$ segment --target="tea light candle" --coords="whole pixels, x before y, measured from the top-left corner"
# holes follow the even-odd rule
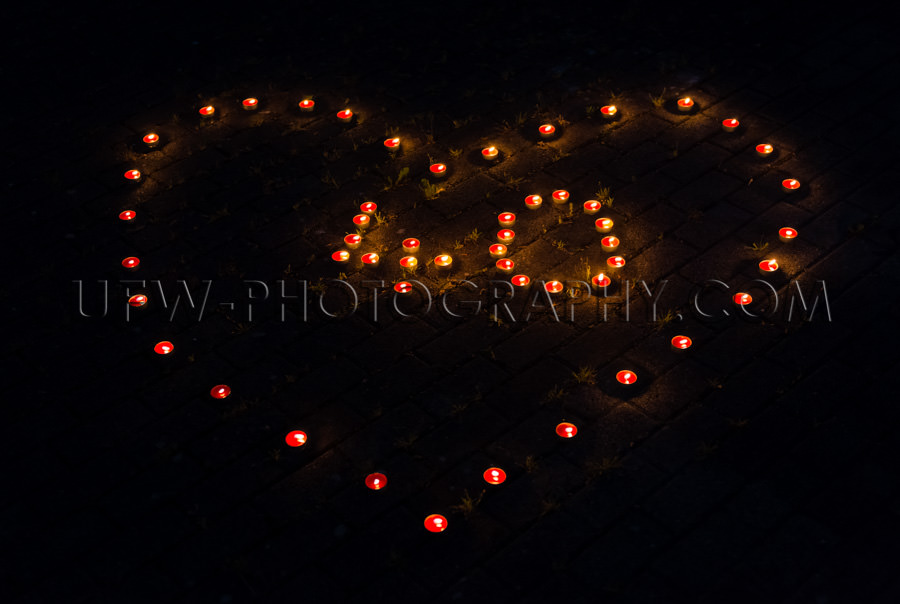
[[[553,294],[558,294],[562,292],[564,288],[563,283],[557,280],[553,280],[545,283],[545,289],[548,293]]]
[[[140,171],[135,169],[125,171],[124,178],[130,181],[135,182],[139,182],[142,176]]]
[[[755,147],[756,153],[759,157],[765,158],[771,156],[774,151],[773,145],[765,143],[767,144],[759,144]]]
[[[210,391],[210,395],[214,398],[219,399],[224,399],[228,397],[231,393],[231,388],[227,385],[222,384],[214,386]]]
[[[148,148],[155,148],[158,144],[160,140],[160,136],[152,132],[143,136],[142,140]]]
[[[510,229],[501,229],[497,234],[498,242],[505,244],[509,244],[514,240],[515,236],[515,232]]]
[[[592,284],[598,289],[607,287],[611,282],[610,277],[603,273],[599,273],[592,277]]]
[[[136,212],[132,210],[126,210],[119,213],[118,218],[123,221],[133,221],[136,216]]]
[[[483,475],[484,480],[489,484],[494,485],[498,485],[502,483],[506,480],[506,475],[505,471],[497,467],[493,467],[486,469]]]
[[[624,266],[626,262],[624,258],[620,256],[612,256],[607,259],[607,264],[610,269],[619,269]]]
[[[574,437],[577,433],[577,427],[573,424],[569,422],[562,422],[557,425],[555,430],[557,435],[563,438],[570,438]]]
[[[605,218],[600,218],[595,221],[595,229],[600,233],[609,233],[612,229],[614,225],[614,221],[612,219],[604,217]]]
[[[535,210],[541,207],[542,203],[542,196],[534,194],[536,195],[530,195],[525,198],[525,204],[527,208],[531,210]]]
[[[405,252],[408,254],[414,254],[418,252],[420,247],[419,240],[411,237],[409,239],[404,239],[402,244],[404,253]]]
[[[434,257],[434,265],[440,269],[449,269],[452,265],[453,260],[451,256],[447,254],[442,254]]]
[[[620,241],[617,237],[613,236],[607,236],[602,239],[601,242],[602,249],[607,252],[610,252],[616,250],[620,243]]]
[[[364,214],[372,216],[376,212],[377,208],[377,204],[373,202],[365,202],[360,205],[360,211]]]
[[[384,146],[392,153],[393,153],[399,150],[401,145],[401,141],[399,137],[395,137],[393,138],[389,138],[384,141]]]
[[[304,99],[299,102],[298,105],[301,111],[306,112],[310,112],[314,110],[315,102],[311,99]]]
[[[502,258],[506,256],[507,252],[507,246],[500,244],[494,244],[490,246],[489,251],[492,258]]]
[[[750,304],[752,301],[752,297],[749,293],[738,292],[733,297],[733,302],[738,305],[744,306]]]
[[[255,111],[258,106],[258,98],[249,97],[242,100],[242,106],[244,110],[249,111]]]
[[[290,432],[286,435],[285,440],[288,445],[292,447],[299,447],[304,445],[307,441],[307,434],[304,432],[299,430],[295,430]]]
[[[548,139],[553,137],[556,131],[556,127],[551,124],[543,124],[538,128],[539,136],[543,139]]]
[[[487,161],[492,162],[498,159],[499,155],[499,151],[497,147],[492,146],[482,149],[482,157]]]
[[[416,268],[418,263],[416,256],[405,256],[400,259],[400,264],[403,268],[408,270],[412,270]]]
[[[366,265],[374,267],[378,265],[380,258],[378,254],[373,252],[364,254],[361,258],[362,262]]]
[[[689,97],[685,97],[678,99],[677,104],[679,111],[684,112],[688,112],[692,110],[694,106],[694,101]]]
[[[126,257],[121,261],[121,265],[126,269],[133,270],[137,269],[140,264],[139,258],[135,257]]]
[[[570,196],[569,192],[565,190],[557,190],[552,193],[552,198],[554,203],[560,204],[564,203],[568,201]]]
[[[340,111],[336,113],[337,118],[343,123],[347,123],[351,121],[353,117],[353,113],[349,108]]]
[[[427,530],[434,533],[443,532],[447,527],[447,520],[444,516],[437,514],[431,514],[425,518],[424,525]]]
[[[673,350],[678,351],[683,351],[687,349],[692,346],[692,342],[691,338],[683,335],[677,335],[671,339],[671,346]]]
[[[511,274],[515,267],[515,262],[510,259],[506,258],[498,259],[495,264],[496,268],[503,274]]]
[[[359,247],[363,238],[358,234],[347,234],[343,239],[345,246],[349,249],[355,249]]]
[[[359,214],[353,217],[353,222],[358,228],[365,229],[370,225],[371,219],[368,214]]]
[[[332,260],[338,263],[347,263],[351,256],[349,252],[345,250],[337,250],[332,255]]]
[[[510,212],[505,212],[498,215],[498,221],[500,226],[507,227],[514,226],[516,219],[516,215]]]
[[[740,124],[739,120],[733,118],[729,118],[722,121],[722,127],[723,131],[728,132],[733,132],[738,129]]]
[[[617,107],[614,105],[609,105],[601,107],[600,111],[602,116],[607,119],[612,119],[617,115],[618,111]]]
[[[791,241],[795,239],[798,235],[798,231],[791,227],[782,227],[779,231],[779,237],[780,241],[786,243]]]
[[[208,106],[201,107],[198,111],[202,118],[206,119],[210,119],[214,116],[215,112],[215,108],[211,105],[206,105]]]
[[[759,270],[762,275],[769,275],[773,273],[778,270],[779,266],[775,259],[767,259],[759,262]]]
[[[174,345],[169,341],[159,341],[154,347],[154,352],[161,355],[166,355],[171,353],[174,349]]]
[[[434,178],[442,178],[447,175],[447,166],[444,164],[431,164],[428,168],[428,170]]]
[[[800,188],[800,183],[798,180],[791,178],[782,180],[782,187],[785,192],[793,192]]]
[[[512,277],[510,281],[515,287],[519,289],[523,289],[529,286],[531,282],[531,280],[528,276],[521,274]]]
[[[381,473],[373,473],[368,475],[365,479],[365,484],[369,489],[374,490],[380,490],[386,487],[387,479],[385,475]]]
[[[631,370],[622,370],[616,373],[616,380],[620,383],[624,385],[631,385],[637,382],[637,377],[635,373]]]
[[[148,301],[148,297],[144,294],[136,294],[129,297],[128,302],[129,306],[136,308],[142,307],[146,305]]]
[[[594,200],[591,200],[584,202],[583,207],[584,213],[590,215],[596,214],[602,208],[602,204],[598,201]]]
[[[400,294],[407,294],[412,292],[413,288],[412,284],[407,281],[401,281],[396,283],[393,288],[396,293]]]

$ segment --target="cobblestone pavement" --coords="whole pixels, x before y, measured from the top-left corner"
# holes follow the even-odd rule
[[[8,38],[5,168],[4,224],[14,280],[3,290],[5,391],[2,598],[4,602],[466,601],[531,602],[894,602],[898,601],[897,383],[898,213],[893,185],[897,46],[887,22],[875,11],[792,13],[771,7],[654,10],[640,3],[581,15],[572,7],[387,8],[322,6],[291,13],[201,7],[174,14],[147,3],[100,17],[74,8],[23,11]],[[509,256],[533,285],[507,300],[488,252],[504,210],[517,214]],[[613,278],[605,299],[542,296],[541,280],[586,280],[603,270]],[[332,261],[364,200],[379,205],[347,265]],[[422,240],[417,271],[400,271],[400,241],[409,236]],[[620,247],[606,252],[593,222],[611,217]],[[405,317],[390,309],[395,281],[414,277],[420,292],[397,297]],[[770,257],[781,266],[768,278],[782,305],[759,283],[758,263]],[[190,310],[181,281],[199,301],[206,279],[211,283],[206,313]],[[456,310],[484,304],[474,316],[449,317],[437,308],[444,292]],[[347,291],[329,280],[341,277],[360,290],[360,309],[350,314]],[[725,284],[702,290],[707,319],[693,310],[692,297],[709,278]],[[752,319],[730,301],[741,290],[753,294]],[[826,285],[811,316],[801,311],[795,281],[809,308],[819,281]],[[447,529],[433,534],[422,526],[429,514],[444,515]],[[505,470],[506,482],[490,486],[481,475],[491,466]],[[383,472],[388,488],[366,489],[366,476]],[[128,294],[148,295],[145,308],[126,307]],[[561,421],[577,426],[574,439],[555,434]],[[683,333],[693,345],[676,353],[670,340]],[[624,256],[624,268],[606,272],[606,257]],[[366,251],[381,254],[379,267],[359,264]],[[306,444],[288,447],[286,434],[304,431]],[[443,180],[428,175],[435,161],[449,166]],[[443,272],[430,259],[451,254],[453,266]],[[581,211],[589,198],[604,205],[596,216]],[[403,141],[394,155],[381,142],[394,135]],[[639,376],[635,385],[616,382],[620,370]],[[571,203],[553,203],[553,190],[568,190]],[[544,197],[536,212],[524,206],[531,193]],[[778,239],[781,226],[799,231],[792,242]],[[501,151],[494,163],[479,152],[491,144]],[[421,285],[437,296],[425,314]],[[161,137],[153,149],[140,140],[150,130]],[[173,343],[171,355],[153,353],[161,340]],[[132,273],[119,264],[131,255],[141,262]],[[356,114],[348,124],[334,114],[347,106]],[[740,119],[737,131],[723,132],[724,118]],[[546,141],[537,132],[544,122],[557,128]],[[256,111],[240,110],[246,97],[259,98]],[[138,184],[121,177],[132,168],[143,172]],[[675,103],[686,95],[696,103],[687,113]],[[210,395],[220,383],[231,388],[225,399]],[[197,113],[207,103],[217,108],[212,120]],[[755,153],[760,142],[775,148],[768,158]],[[782,190],[786,178],[800,181],[796,192]],[[313,112],[299,110],[303,98],[315,99]],[[101,281],[110,283],[105,317]]]

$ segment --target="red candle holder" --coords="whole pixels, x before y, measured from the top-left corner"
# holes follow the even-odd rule
[[[551,138],[555,135],[556,129],[552,124],[543,124],[538,128],[539,136],[543,139],[547,139]]]
[[[137,169],[133,169],[125,172],[124,174],[124,178],[130,181],[134,182],[138,182],[141,180],[142,176],[141,172]]]
[[[744,306],[749,305],[752,301],[752,297],[749,293],[739,292],[732,297],[734,303],[738,305]]]
[[[481,152],[483,158],[487,161],[492,162],[497,160],[499,156],[499,151],[497,147],[493,146],[485,147]]]
[[[490,246],[489,251],[492,258],[502,258],[506,256],[508,250],[506,246],[502,244],[494,244]]]
[[[377,204],[373,202],[365,202],[360,205],[360,212],[369,216],[374,215],[377,210]]]
[[[174,345],[169,341],[159,341],[154,347],[154,353],[161,355],[165,355],[169,354],[174,351]]]
[[[553,294],[557,294],[561,293],[564,289],[563,283],[557,280],[553,280],[545,283],[545,289],[548,293]]]
[[[411,270],[416,269],[418,262],[416,257],[411,255],[402,257],[399,262],[404,269]]]
[[[344,250],[339,250],[334,252],[331,256],[332,260],[338,263],[347,263],[350,259],[351,255],[348,251]]]
[[[774,151],[774,147],[770,144],[766,143],[756,145],[755,149],[757,156],[765,158],[770,157]]]
[[[380,257],[377,253],[371,252],[362,255],[361,260],[365,265],[373,267],[377,266],[380,260]]]
[[[509,244],[514,240],[515,236],[515,232],[510,229],[501,229],[497,234],[497,238],[498,242],[505,244]]]
[[[285,438],[285,442],[292,447],[298,447],[302,446],[306,443],[308,438],[306,433],[299,430],[295,430],[288,433]]]
[[[531,279],[527,276],[523,274],[519,274],[511,278],[511,282],[515,288],[522,289],[527,287],[531,284]]]
[[[597,288],[604,288],[610,285],[611,281],[610,277],[603,273],[599,273],[591,278],[592,284]]]
[[[692,340],[690,337],[682,335],[677,335],[671,339],[671,348],[676,351],[682,351],[686,350],[692,346]]]
[[[392,153],[393,153],[399,150],[401,146],[401,140],[399,137],[387,138],[389,139],[384,140],[383,145]]]
[[[447,520],[444,516],[437,514],[431,514],[425,518],[424,525],[429,532],[437,533],[442,532],[447,529]]]
[[[134,220],[136,216],[136,212],[132,210],[126,210],[119,213],[118,218],[123,221],[130,221]]]
[[[365,484],[369,489],[374,490],[380,490],[386,487],[387,482],[387,478],[384,474],[380,473],[373,473],[368,475],[365,479]]]
[[[791,227],[782,227],[779,231],[779,238],[781,242],[787,243],[793,241],[798,235],[798,231]]]
[[[495,265],[499,272],[506,274],[511,274],[515,268],[515,262],[507,258],[503,258],[496,261]]]
[[[619,269],[623,267],[626,263],[625,259],[620,256],[612,256],[607,259],[607,266],[611,269]]]
[[[143,136],[142,139],[143,143],[149,148],[154,148],[158,145],[160,141],[160,137],[155,133],[151,132]]]
[[[484,481],[492,485],[498,485],[504,482],[507,476],[505,471],[497,467],[489,467],[483,474]]]
[[[139,267],[140,263],[140,259],[132,256],[133,257],[126,257],[121,261],[121,265],[125,268],[129,270],[135,270]]]
[[[774,259],[767,259],[760,262],[758,266],[760,272],[763,276],[770,275],[777,271],[779,267],[778,262]]]
[[[607,119],[612,119],[617,115],[618,111],[617,107],[614,105],[609,105],[601,107],[600,111],[602,116]]]
[[[563,438],[573,438],[577,433],[577,427],[573,423],[567,422],[562,422],[557,425],[555,430],[557,435]]]
[[[790,178],[782,180],[782,187],[785,192],[794,192],[800,188],[801,184],[797,179]]]
[[[733,132],[737,130],[740,124],[739,120],[733,118],[729,118],[722,121],[722,127],[723,131],[728,132]]]
[[[405,253],[410,254],[414,254],[418,252],[420,248],[420,240],[413,238],[407,238],[402,241],[402,248]]]
[[[353,217],[353,222],[357,228],[364,229],[368,228],[371,222],[370,216],[366,214],[359,214]]]
[[[343,239],[345,246],[349,249],[355,249],[359,247],[362,241],[362,237],[358,234],[347,234]]]
[[[498,222],[500,226],[506,227],[510,227],[514,225],[516,221],[516,215],[510,212],[505,212],[498,215]]]
[[[210,105],[206,105],[208,106],[201,107],[198,111],[201,117],[205,119],[210,119],[214,116],[216,111],[214,106]]]
[[[395,284],[393,288],[396,293],[401,294],[407,294],[413,292],[413,287],[411,283],[407,281],[400,281]]]
[[[339,111],[336,115],[338,120],[344,123],[349,123],[352,119],[354,114],[349,108]]]
[[[677,104],[678,109],[682,112],[689,112],[693,109],[695,104],[693,100],[689,97],[685,97],[678,99]]]
[[[536,210],[540,208],[542,204],[542,196],[534,194],[525,197],[525,204],[528,209],[532,210]]]
[[[440,254],[434,258],[433,262],[436,267],[444,270],[449,269],[452,265],[453,260],[451,256],[447,254]]]
[[[255,111],[258,107],[258,98],[249,97],[242,100],[242,108],[247,111]]]
[[[584,213],[590,215],[596,214],[602,208],[602,204],[596,200],[589,200],[583,203],[583,207]]]
[[[611,235],[604,237],[601,241],[601,245],[603,250],[607,252],[615,251],[619,246],[621,241],[616,237]]]
[[[446,175],[447,171],[447,166],[442,163],[435,163],[430,165],[429,170],[430,174],[435,178],[442,178]]]
[[[602,233],[609,233],[613,229],[614,223],[612,219],[603,217],[605,218],[600,218],[595,221],[595,228],[597,232]]]
[[[566,203],[569,199],[570,195],[568,191],[564,190],[555,190],[552,194],[552,198],[554,203],[559,204]]]
[[[224,399],[231,395],[231,388],[227,385],[221,384],[215,386],[210,390],[210,394],[212,398],[219,399]]]
[[[616,379],[620,384],[627,385],[631,385],[637,382],[637,376],[634,371],[630,370],[619,370],[616,375]]]
[[[142,307],[146,305],[148,301],[148,297],[144,294],[136,294],[128,297],[128,302],[129,306],[136,308]]]
[[[315,106],[315,102],[311,99],[304,99],[299,102],[298,105],[301,111],[306,112],[312,112]]]

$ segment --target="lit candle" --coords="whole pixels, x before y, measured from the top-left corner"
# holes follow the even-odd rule
[[[694,106],[694,101],[689,97],[685,97],[678,99],[677,104],[679,111],[684,112],[688,112],[692,110]]]
[[[555,133],[556,129],[552,124],[543,124],[538,128],[539,136],[543,139],[548,139],[553,137]]]
[[[136,182],[140,181],[142,176],[140,171],[135,169],[125,171],[124,176],[127,180],[133,181],[131,182]]]
[[[379,262],[380,258],[378,254],[373,252],[364,254],[361,258],[362,262],[369,266],[377,266]]]
[[[434,533],[443,532],[447,527],[447,520],[444,516],[437,514],[431,514],[425,518],[424,525],[427,530]]]
[[[548,293],[553,294],[557,294],[562,292],[564,288],[563,283],[557,280],[553,280],[545,283],[545,289]]]
[[[488,484],[494,485],[498,485],[502,483],[506,480],[506,475],[505,471],[497,467],[492,467],[485,470],[483,477]]]
[[[622,370],[616,373],[616,380],[620,383],[624,385],[629,385],[633,384],[637,381],[637,377],[635,373],[631,370]]]
[[[759,144],[755,147],[756,153],[759,157],[765,158],[770,156],[774,151],[773,145],[765,143],[767,144]]]
[[[600,273],[592,277],[592,284],[598,289],[607,287],[611,282],[610,277],[603,273]]]
[[[624,258],[620,256],[612,256],[607,259],[607,264],[610,269],[618,269],[624,266],[626,262]]]
[[[596,214],[602,208],[602,204],[598,201],[594,200],[591,200],[584,202],[583,207],[584,213],[590,215]]]
[[[442,163],[435,163],[430,165],[429,170],[431,174],[434,178],[441,178],[445,176],[447,172],[447,166]]]
[[[381,473],[373,473],[366,476],[365,483],[368,488],[372,490],[380,490],[386,487],[387,479],[385,475]]]
[[[384,145],[391,153],[395,152],[399,150],[401,145],[401,139],[398,137],[392,137],[394,138],[389,138],[384,141]]]
[[[498,242],[505,244],[509,244],[514,240],[515,236],[515,232],[510,229],[501,229],[497,234]]]
[[[407,238],[402,241],[402,248],[405,253],[410,254],[414,254],[418,252],[420,248],[420,240],[413,238]]]
[[[407,281],[400,281],[395,284],[393,288],[396,293],[403,294],[407,294],[412,292],[413,288],[412,284]]]
[[[490,246],[489,251],[492,258],[502,258],[506,256],[507,252],[507,247],[502,244],[494,244]]]
[[[174,350],[174,346],[171,342],[167,341],[159,341],[154,347],[154,352],[161,355],[165,355],[170,354]]]
[[[403,268],[408,270],[412,270],[416,268],[418,263],[416,256],[405,256],[400,259],[400,264]]]
[[[363,238],[358,234],[347,234],[343,239],[345,246],[349,249],[355,249],[359,247]]]
[[[158,144],[161,138],[155,133],[149,133],[143,136],[142,140],[148,148],[155,148]]]
[[[531,282],[530,278],[524,274],[520,274],[512,277],[510,281],[515,287],[519,289],[523,289],[529,286]]]
[[[210,119],[214,116],[215,112],[215,108],[211,105],[207,105],[199,109],[199,113],[203,119]]]
[[[605,218],[600,218],[595,221],[595,227],[598,233],[607,233],[611,231],[614,225],[614,221],[612,219],[603,217]]]
[[[498,159],[499,155],[499,151],[497,147],[493,146],[490,146],[482,149],[482,157],[487,161],[492,162]]]
[[[733,295],[733,300],[735,304],[744,306],[750,304],[752,301],[752,296],[747,293],[740,292]]]
[[[775,259],[767,259],[759,262],[759,270],[762,275],[768,275],[773,273],[778,270],[779,266]]]
[[[795,239],[798,235],[798,231],[791,227],[784,227],[779,230],[779,239],[783,242],[787,243]]]
[[[542,196],[534,194],[536,195],[530,195],[525,198],[525,203],[527,208],[531,210],[535,210],[541,207],[542,203]]]
[[[614,105],[609,105],[601,107],[600,111],[602,116],[607,119],[612,119],[617,115],[618,111],[617,107]]]
[[[723,131],[728,132],[734,132],[738,128],[740,124],[739,120],[733,118],[729,118],[722,121],[722,127]]]
[[[683,335],[677,335],[671,339],[671,346],[673,350],[678,351],[683,351],[691,347],[692,343],[691,338]]]
[[[800,183],[798,180],[791,178],[782,180],[782,187],[785,192],[793,192],[800,188]]]
[[[347,123],[351,121],[353,117],[353,112],[349,109],[345,109],[340,111],[336,114],[338,119],[343,123]]]
[[[338,263],[347,263],[351,256],[349,252],[345,250],[337,250],[332,255],[332,260]]]
[[[224,399],[228,397],[231,393],[231,388],[227,385],[222,384],[214,386],[210,391],[210,395],[214,398],[219,399]]]
[[[453,260],[451,256],[447,254],[442,254],[434,257],[434,265],[440,269],[449,269],[452,265]]]
[[[373,202],[365,202],[360,205],[360,211],[364,214],[372,216],[376,212],[377,208],[377,204]]]
[[[498,221],[500,226],[507,227],[514,226],[516,219],[516,215],[510,212],[505,212],[498,215]]]
[[[138,308],[142,307],[146,305],[148,301],[148,297],[143,294],[137,294],[130,297],[129,296],[128,303],[131,307]]]
[[[570,438],[574,437],[577,433],[577,427],[573,424],[569,422],[562,422],[556,426],[556,431],[557,435],[563,438]]]
[[[503,274],[511,274],[515,267],[515,263],[510,259],[506,258],[498,259],[495,264],[496,268]]]
[[[247,97],[242,102],[242,106],[244,110],[249,111],[253,111],[257,109],[258,105],[258,99],[251,97]]]
[[[127,257],[122,260],[121,263],[124,268],[131,270],[137,269],[140,264],[139,258],[131,256],[133,257]]]
[[[125,221],[133,221],[136,216],[136,212],[132,210],[126,210],[121,212],[118,216],[120,220]]]
[[[304,432],[299,430],[295,430],[288,433],[285,438],[285,442],[292,447],[299,447],[304,445],[307,441],[307,434]]]
[[[370,216],[366,214],[358,214],[353,217],[353,222],[358,228],[363,229],[367,228],[370,224],[371,220]]]
[[[560,204],[564,203],[568,201],[570,196],[569,192],[565,190],[555,190],[552,194],[552,198],[554,203]]]
[[[299,102],[298,105],[301,111],[306,112],[310,112],[314,110],[315,102],[311,99],[304,99]]]
[[[601,246],[604,251],[609,252],[616,250],[620,244],[620,240],[616,237],[611,235],[604,237],[601,241]]]

